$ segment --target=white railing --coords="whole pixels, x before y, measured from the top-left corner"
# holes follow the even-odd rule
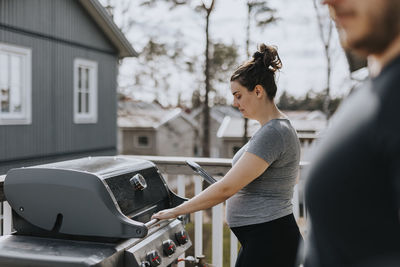
[[[2,197],[1,197],[0,198],[0,236],[3,235],[10,234],[12,230],[12,223],[11,208],[7,201],[2,201]],[[2,185],[4,181],[5,176],[3,175],[4,176],[0,176],[0,185]],[[0,195],[0,197],[3,193],[1,191]]]
[[[193,174],[192,170],[184,162],[189,158],[172,157],[144,156],[135,156],[154,162],[168,181],[169,186],[174,189],[179,196],[188,197],[185,191],[185,187],[192,182],[195,196],[202,191],[202,177]],[[224,203],[212,208],[212,262],[213,266],[219,267],[223,267],[223,226],[225,221],[224,210]],[[217,178],[225,174],[231,167],[231,159],[209,158],[190,158],[198,163],[212,175]],[[203,255],[203,212],[199,211],[194,213],[193,219],[194,223],[194,250],[195,256]],[[293,211],[295,218],[299,221],[300,217],[305,216],[303,193],[297,188],[302,188],[303,181],[300,180],[298,184],[295,188],[293,199]],[[230,266],[234,267],[238,252],[238,242],[236,236],[230,231]],[[300,163],[301,171],[308,163]],[[178,265],[180,267],[185,265]]]
[[[177,157],[141,156],[132,156],[149,160],[155,163],[160,170],[169,185],[179,196],[186,197],[191,197],[186,190],[186,188],[194,189],[194,195],[199,194],[203,188],[202,178],[198,175],[194,175],[193,171],[184,162],[189,158]],[[211,220],[212,228],[212,265],[218,267],[223,267],[223,231],[225,219],[224,212],[224,204],[220,204],[212,208],[212,216]],[[207,158],[190,158],[191,160],[195,161],[205,168],[210,174],[217,178],[223,176],[231,167],[231,159]],[[194,212],[193,218],[194,228],[194,252],[195,256],[204,255],[203,246],[203,211]],[[2,202],[0,197],[0,216],[1,228],[0,235],[8,234],[12,231],[11,209],[7,202]],[[300,204],[305,202],[301,199],[303,195],[296,187],[293,199],[293,211],[297,220],[301,214],[305,214]],[[230,266],[234,267],[237,255],[238,242],[235,235],[231,231],[230,236]],[[0,176],[0,186],[4,180],[4,176]],[[180,267],[186,266],[182,262],[177,265]],[[302,168],[304,164],[299,165]]]
[[[212,216],[211,220],[212,228],[212,264],[215,266],[223,266],[223,236],[224,214],[224,204],[220,204],[212,208]],[[194,212],[193,219],[194,217],[194,252],[195,256],[204,255],[203,246],[203,211]],[[189,180],[194,187],[194,195],[200,194],[203,185],[202,180],[199,176],[185,175],[177,175],[176,180],[177,189],[176,192],[180,197],[186,197],[185,186]],[[237,248],[238,244],[235,235],[231,232],[230,240],[231,248]],[[231,253],[233,260],[231,258],[231,266],[234,267],[237,254],[237,249],[231,249]],[[164,177],[169,177],[166,179],[171,179],[171,175],[167,175],[163,174]],[[185,266],[182,261],[177,267]]]

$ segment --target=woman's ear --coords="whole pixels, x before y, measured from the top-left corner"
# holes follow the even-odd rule
[[[264,93],[266,93],[264,89],[261,85],[256,85],[254,90],[257,97],[261,98],[262,96],[263,98]]]

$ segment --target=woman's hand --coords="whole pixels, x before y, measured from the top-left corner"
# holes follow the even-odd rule
[[[161,220],[168,219],[176,218],[179,214],[178,215],[173,207],[172,209],[168,209],[162,210],[158,212],[151,217],[151,219],[157,219]]]

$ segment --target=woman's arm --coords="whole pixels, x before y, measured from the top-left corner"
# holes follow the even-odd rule
[[[245,152],[243,155],[221,180],[213,184],[199,194],[188,201],[174,208],[163,210],[153,215],[152,218],[163,219],[167,219],[174,218],[180,215],[195,212],[201,210],[207,209],[220,203],[226,200],[252,181],[258,177],[268,168],[269,164],[263,159],[251,153]]]

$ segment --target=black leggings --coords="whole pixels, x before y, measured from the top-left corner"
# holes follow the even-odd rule
[[[264,223],[231,228],[231,229],[241,243],[241,246],[235,267],[291,267],[295,266],[298,247],[302,238],[295,220],[293,214],[291,214],[272,221]]]

